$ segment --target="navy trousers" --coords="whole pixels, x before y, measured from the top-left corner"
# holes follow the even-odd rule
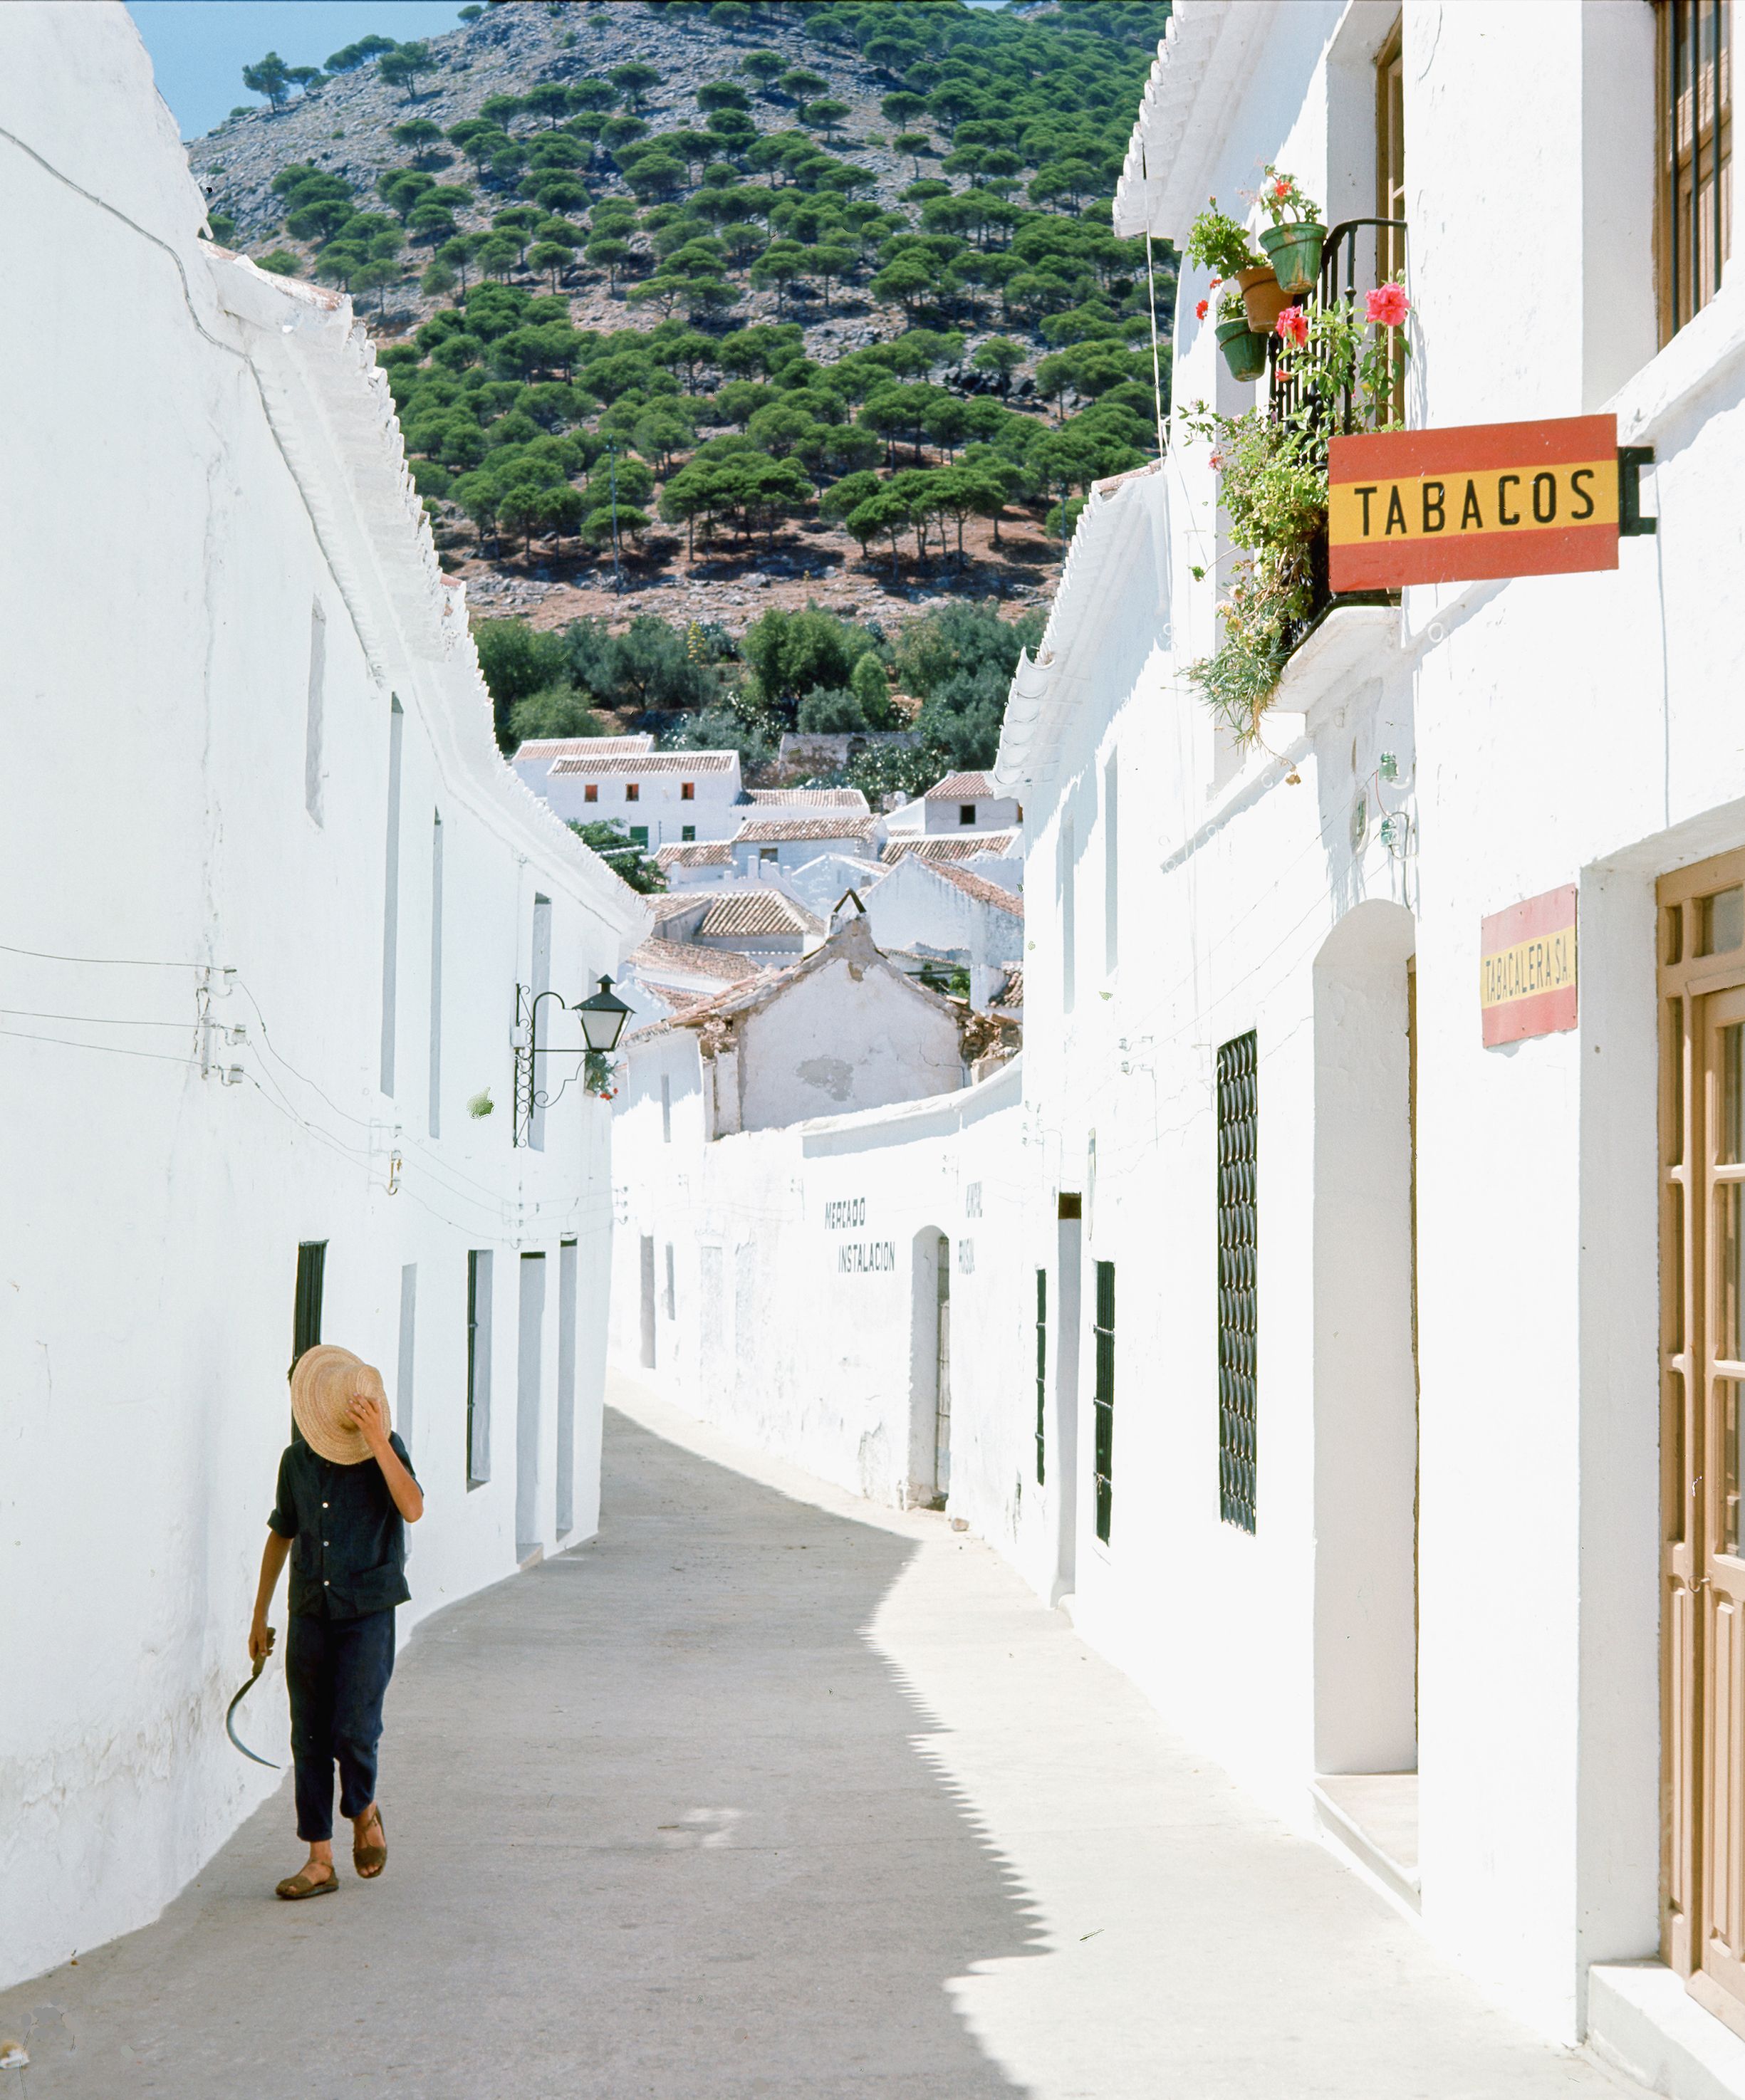
[[[295,1614],[289,1621],[286,1657],[298,1837],[306,1842],[330,1840],[333,1832],[333,1767],[338,1761],[341,1785],[341,1814],[351,1819],[375,1800],[378,1754],[384,1695],[392,1673],[395,1655],[395,1612],[387,1609],[341,1622]]]

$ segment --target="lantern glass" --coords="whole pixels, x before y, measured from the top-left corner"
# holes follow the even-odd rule
[[[581,1018],[585,1040],[589,1050],[606,1054],[615,1049],[631,1009],[612,993],[610,977],[600,978],[600,990],[594,996],[578,1004],[575,1010]]]

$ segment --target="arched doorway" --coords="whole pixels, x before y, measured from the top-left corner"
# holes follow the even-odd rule
[[[1417,1740],[1417,1384],[1416,1347],[1416,1037],[1413,991],[1414,920],[1402,905],[1372,899],[1348,911],[1323,946],[1314,964],[1314,1755],[1321,1793],[1415,1891]]]

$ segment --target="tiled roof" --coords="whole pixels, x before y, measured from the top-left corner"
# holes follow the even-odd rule
[[[794,789],[754,789],[747,791],[743,799],[751,805],[784,808],[810,808],[846,810],[861,814],[868,814],[869,806],[862,791],[850,788],[797,788]]]
[[[924,800],[960,800],[991,797],[995,792],[987,774],[983,771],[956,773],[946,777],[925,792]]]
[[[603,757],[642,753],[652,750],[654,739],[651,734],[615,737],[542,739],[523,742],[514,754],[515,760],[554,760],[574,757]]]
[[[735,751],[697,751],[682,752],[644,752],[639,755],[595,758],[590,756],[559,757],[550,770],[553,776],[643,776],[658,773],[690,775],[736,770],[740,755]]]
[[[731,985],[759,973],[760,965],[749,958],[731,951],[649,937],[629,955],[625,961],[647,979],[657,981],[667,972],[710,977]]]
[[[766,844],[837,839],[868,840],[872,834],[875,822],[870,816],[827,818],[796,818],[789,820],[744,820],[736,836],[736,843]]]
[[[1023,968],[1020,966],[1010,970],[992,1002],[994,1007],[1005,1008],[1022,1008],[1023,1003]]]
[[[731,843],[723,840],[675,844],[658,847],[654,856],[658,865],[665,871],[704,867],[732,865]]]
[[[893,864],[907,854],[914,854],[929,862],[960,862],[986,854],[1004,858],[1017,857],[1017,834],[1010,832],[966,835],[961,833],[891,840],[884,848],[881,858]]]
[[[753,892],[729,893],[713,903],[697,929],[698,937],[722,938],[749,935],[818,933],[824,929],[819,919],[777,890],[766,889]]]
[[[930,863],[933,873],[979,902],[1000,910],[1021,920],[1023,916],[1023,903],[1018,895],[952,862],[939,861]]]

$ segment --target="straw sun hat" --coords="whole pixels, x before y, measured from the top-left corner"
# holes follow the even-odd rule
[[[291,1402],[294,1418],[306,1441],[322,1458],[342,1466],[360,1463],[371,1456],[369,1445],[360,1432],[351,1425],[349,1412],[351,1401],[364,1394],[375,1398],[387,1411],[387,1400],[380,1373],[342,1346],[323,1344],[311,1348],[298,1359],[291,1375]]]

